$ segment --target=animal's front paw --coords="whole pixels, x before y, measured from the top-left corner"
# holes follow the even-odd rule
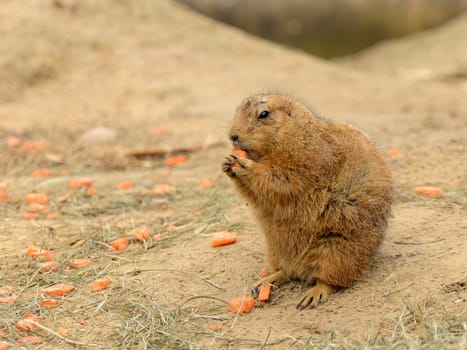
[[[235,174],[233,170],[237,156],[236,158],[234,155],[229,155],[229,156],[224,158],[224,160],[222,164],[222,169],[224,173],[230,177],[234,177],[235,175]]]
[[[252,160],[247,159],[238,157],[232,154],[224,158],[222,165],[222,169],[224,173],[230,177],[240,176],[245,176],[249,174],[254,164]]]
[[[243,177],[249,175],[251,172],[255,163],[254,161],[250,160],[251,159],[237,157],[237,156],[233,154],[228,157],[232,157],[233,159],[232,168],[231,166],[232,172],[236,175],[234,176]]]

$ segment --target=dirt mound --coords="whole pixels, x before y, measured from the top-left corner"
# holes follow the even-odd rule
[[[459,334],[465,332],[467,224],[467,134],[465,92],[453,81],[438,82],[399,79],[390,74],[356,69],[340,63],[328,62],[257,39],[193,13],[171,1],[65,0],[23,2],[4,0],[0,9],[0,183],[4,182],[9,199],[0,203],[0,251],[2,285],[9,286],[2,293],[18,295],[13,304],[0,304],[0,337],[15,345],[21,334],[13,324],[27,312],[37,313],[44,327],[36,330],[52,348],[98,345],[119,348],[291,348],[311,348],[333,343],[343,346],[383,346],[430,344],[438,348],[447,343],[461,344]],[[294,305],[306,287],[294,282],[273,292],[270,304],[258,304],[250,314],[237,316],[227,311],[223,302],[247,292],[264,263],[264,242],[247,210],[220,169],[221,160],[230,150],[225,137],[234,108],[244,96],[263,90],[292,93],[324,115],[360,127],[373,138],[382,150],[397,149],[400,154],[387,158],[394,175],[397,198],[387,238],[370,271],[354,287],[339,292],[325,304],[313,310],[297,311]],[[188,148],[188,162],[170,168],[160,159],[135,159],[127,153],[135,148],[163,147]],[[24,220],[25,196],[31,192],[47,192],[50,208],[59,216],[32,222]],[[39,305],[38,289],[55,283],[73,283],[76,289],[51,310]],[[82,149],[75,144],[84,131],[100,126],[116,131],[109,143]],[[40,272],[40,264],[24,256],[27,246],[51,249],[59,267],[48,274]],[[10,136],[47,140],[46,148],[30,152],[24,147],[8,147],[5,141]],[[216,231],[236,231],[239,242],[222,248],[211,248],[209,240]],[[84,175],[94,178],[95,195],[66,187],[69,178]],[[131,237],[136,226],[147,226],[163,236],[142,244]],[[416,196],[414,189],[420,185],[439,186],[444,193],[437,199]],[[100,294],[88,290],[94,278],[111,277],[112,287]],[[70,258],[91,257],[94,264],[84,270],[66,269]],[[122,252],[109,249],[109,242],[121,236],[130,236],[130,247]],[[433,65],[452,65],[451,56],[433,51]],[[30,176],[34,168],[50,168],[56,175],[45,179]],[[410,43],[411,52],[428,48],[423,38]],[[117,183],[131,180],[133,186],[126,191],[116,190]],[[156,195],[152,189],[155,184],[163,184],[169,191]],[[206,190],[199,186],[199,179],[211,179],[213,186]],[[374,67],[383,67],[387,57],[375,55]],[[215,140],[223,140],[220,147],[202,148]],[[445,35],[443,27],[430,35]],[[452,26],[463,26],[461,19]],[[437,50],[448,50],[441,43]]]
[[[467,15],[462,15],[439,28],[428,30],[403,39],[384,42],[364,51],[360,54],[338,60],[337,61],[362,70],[387,73],[399,78],[410,80],[428,80],[459,83],[462,87],[467,88]]]

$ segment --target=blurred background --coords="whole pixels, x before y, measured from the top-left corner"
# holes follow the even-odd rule
[[[327,58],[351,54],[382,40],[402,36],[438,25],[445,22],[467,9],[467,0],[307,0],[177,0],[203,14],[273,41],[300,48],[315,55]]]

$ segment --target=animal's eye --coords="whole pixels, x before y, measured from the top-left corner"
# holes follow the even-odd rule
[[[263,110],[265,111],[263,111],[258,115],[258,119],[264,119],[268,117],[269,115],[269,111]]]

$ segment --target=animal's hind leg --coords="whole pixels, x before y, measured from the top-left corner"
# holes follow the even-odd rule
[[[264,285],[268,284],[272,284],[276,286],[278,286],[288,282],[288,279],[284,273],[280,270],[268,276],[261,279],[254,284],[251,291],[254,296],[257,296],[259,288]]]
[[[324,302],[328,299],[329,295],[336,292],[337,288],[326,283],[322,281],[318,280],[316,285],[309,290],[300,301],[297,305],[297,309],[302,310],[311,305],[311,307],[316,307],[319,302]]]

